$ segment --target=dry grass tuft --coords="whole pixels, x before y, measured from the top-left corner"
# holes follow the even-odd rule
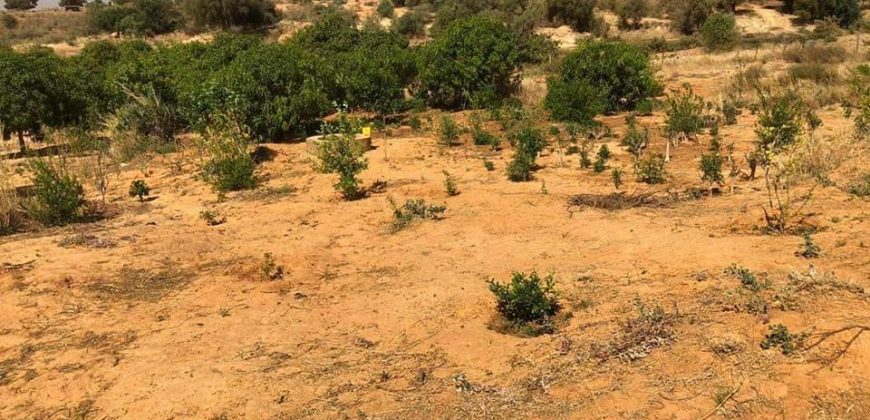
[[[123,268],[110,278],[102,278],[87,286],[85,289],[103,299],[142,301],[154,302],[158,301],[176,289],[188,283],[192,277],[190,273],[166,266],[158,270],[154,271],[138,268],[128,267]]]

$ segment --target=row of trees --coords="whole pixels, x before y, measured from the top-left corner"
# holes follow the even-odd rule
[[[315,130],[321,117],[339,104],[387,115],[412,107],[426,105],[450,109],[489,106],[507,97],[514,91],[520,66],[528,60],[518,34],[490,17],[473,17],[454,22],[429,44],[413,49],[403,35],[378,29],[358,29],[338,12],[326,12],[320,20],[284,43],[265,42],[254,35],[221,35],[211,42],[153,46],[138,40],[120,42],[102,41],[87,44],[79,55],[63,59],[47,49],[35,49],[19,52],[8,49],[0,50],[0,123],[7,138],[16,135],[22,143],[27,133],[36,138],[44,127],[78,126],[88,130],[102,128],[112,116],[113,124],[165,139],[180,129],[198,130],[209,125],[217,114],[230,114],[243,123],[255,138],[270,139],[294,136]]]

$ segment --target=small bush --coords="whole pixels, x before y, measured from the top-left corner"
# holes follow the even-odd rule
[[[627,131],[621,142],[621,144],[627,148],[628,152],[638,159],[649,144],[649,130],[645,128],[642,130],[638,127],[636,118],[631,114],[627,119]]]
[[[690,35],[698,31],[711,14],[713,14],[715,5],[715,0],[673,0],[668,3],[668,12],[674,29],[686,35]]]
[[[691,139],[702,132],[705,124],[704,113],[705,100],[694,92],[690,85],[685,85],[682,90],[677,90],[665,100],[666,110],[666,123],[665,134],[672,139]]]
[[[725,274],[737,277],[743,287],[754,292],[760,292],[765,286],[765,284],[758,280],[757,276],[747,268],[732,264],[724,270]]]
[[[804,107],[799,98],[794,92],[790,91],[780,95],[761,94],[761,107],[757,121],[755,131],[759,149],[763,151],[777,152],[794,144],[803,130],[802,125],[803,111]]]
[[[732,50],[739,38],[739,33],[737,30],[735,16],[725,13],[716,13],[708,18],[700,28],[700,33],[703,45],[709,51],[727,51]]]
[[[729,95],[723,102],[721,106],[722,122],[726,125],[735,125],[737,122],[737,118],[741,115],[742,111],[740,101],[736,97]]]
[[[256,164],[248,151],[248,146],[252,141],[244,128],[227,116],[222,116],[204,131],[200,140],[200,148],[208,158],[202,168],[204,178],[213,185],[216,190],[221,192],[232,191],[254,188],[257,184],[254,175]]]
[[[144,180],[137,180],[132,181],[128,194],[131,197],[137,197],[141,203],[143,202],[145,197],[150,196],[150,188]]]
[[[451,146],[459,144],[459,137],[462,131],[453,118],[448,114],[444,114],[441,119],[441,123],[439,127],[439,144],[443,146]]]
[[[273,24],[279,20],[274,3],[270,0],[221,0],[218,4],[212,0],[181,0],[181,6],[192,27],[197,30],[212,29],[228,29],[237,28],[254,29]]]
[[[436,220],[441,218],[446,210],[446,205],[428,204],[422,199],[415,199],[407,200],[402,206],[398,206],[390,196],[388,200],[393,210],[394,219],[390,229],[393,233],[397,232],[405,228],[417,220]]]
[[[607,25],[602,18],[596,16],[595,9],[599,0],[548,0],[546,13],[548,21],[555,23],[567,25],[579,32],[588,32],[598,34],[607,32]]]
[[[804,334],[793,334],[789,332],[787,327],[781,324],[777,324],[769,326],[769,332],[765,337],[761,344],[761,348],[766,350],[779,347],[783,355],[791,355],[802,347],[805,339]]]
[[[459,194],[459,190],[454,177],[448,171],[444,170],[443,173],[445,177],[444,182],[445,191],[447,192],[448,196],[455,196]]]
[[[849,27],[861,18],[861,9],[859,0],[794,0],[793,5],[794,13],[804,20],[809,21],[817,20],[827,18],[831,18],[837,21],[841,27]]]
[[[407,37],[412,38],[422,37],[425,33],[425,19],[423,14],[415,10],[406,13],[392,22],[392,30]]]
[[[380,16],[386,18],[393,18],[395,11],[395,6],[392,0],[381,0],[377,7],[377,11]]]
[[[724,177],[722,173],[723,158],[721,154],[719,141],[717,136],[714,135],[708,154],[702,154],[699,166],[699,170],[701,174],[701,180],[709,185],[710,190],[710,194],[712,197],[712,190],[714,185],[722,185],[724,182]]]
[[[507,171],[509,180],[516,182],[525,182],[531,180],[531,173],[535,168],[535,162],[539,153],[543,150],[546,145],[546,140],[540,131],[531,127],[526,127],[511,135],[511,142],[515,150],[514,160],[508,165]]]
[[[666,182],[666,174],[665,167],[666,163],[664,155],[658,153],[650,154],[640,158],[635,163],[635,167],[636,177],[638,181],[648,184],[658,184]]]
[[[636,30],[641,28],[642,19],[649,13],[649,6],[646,0],[625,0],[618,4],[617,13],[619,20],[619,26],[623,29],[631,29]]]
[[[810,233],[804,233],[803,238],[804,241],[800,250],[795,253],[798,256],[809,259],[815,258],[819,257],[821,253],[821,249],[814,241]]]
[[[360,186],[360,182],[357,176],[369,166],[361,144],[356,139],[356,127],[343,113],[338,127],[323,126],[325,134],[318,146],[316,167],[323,173],[334,173],[339,175],[339,181],[333,186],[347,200],[354,200],[364,197],[367,192]]]
[[[37,159],[30,162],[31,178],[34,185],[33,200],[28,209],[29,216],[47,226],[61,226],[77,220],[81,215],[81,210],[85,203],[84,196],[84,190],[81,183],[60,164],[52,164],[45,160]]]
[[[856,180],[855,180],[849,184],[848,189],[849,193],[859,197],[870,197],[870,171],[862,175]]]
[[[485,159],[483,161],[485,169],[490,172],[495,170],[495,166],[493,162],[489,160]]]
[[[264,280],[279,280],[283,279],[285,270],[283,265],[277,264],[273,254],[269,253],[264,253],[264,257],[260,269],[260,277]]]
[[[541,333],[552,332],[551,318],[561,309],[555,289],[553,275],[542,278],[534,271],[527,275],[520,272],[514,272],[510,283],[504,284],[499,283],[492,279],[488,281],[490,291],[495,295],[497,304],[497,311],[509,322],[521,328],[533,324],[533,332]]]
[[[611,178],[614,186],[616,190],[620,189],[623,183],[622,179],[622,175],[623,171],[619,168],[615,168],[611,170]]]
[[[208,226],[215,226],[220,225],[226,222],[226,218],[214,210],[209,209],[205,209],[200,211],[199,216],[201,220],[205,221]]]

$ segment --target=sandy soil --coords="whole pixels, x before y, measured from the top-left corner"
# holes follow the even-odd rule
[[[547,151],[532,183],[510,183],[503,174],[511,151],[492,152],[472,146],[440,148],[431,134],[414,134],[405,128],[376,137],[364,181],[386,180],[386,191],[352,203],[336,198],[333,177],[312,171],[303,144],[269,144],[278,155],[259,169],[262,185],[254,191],[229,194],[222,200],[195,176],[189,152],[127,167],[113,180],[109,200],[118,215],[98,222],[0,237],[0,418],[673,418],[734,417],[757,418],[870,418],[870,334],[860,335],[834,363],[825,362],[846,346],[850,334],[839,334],[815,349],[789,356],[759,347],[771,324],[784,324],[814,341],[820,333],[855,324],[870,325],[869,203],[833,187],[823,189],[804,223],[820,229],[814,236],[822,256],[811,261],[795,256],[803,240],[795,235],[766,235],[762,230],[763,182],[740,179],[733,194],[679,200],[666,206],[615,211],[567,208],[570,195],[613,193],[610,176],[580,169],[576,157]],[[553,273],[569,319],[556,333],[528,339],[500,333],[488,328],[496,310],[486,279],[507,280],[513,270]],[[611,166],[625,167],[626,191],[684,192],[700,185],[696,167],[709,138],[676,148],[667,185],[652,188],[633,182],[629,159],[616,140],[625,129],[622,115],[602,119],[617,135],[600,141],[616,154]],[[730,75],[720,69],[733,56],[685,53],[663,58],[662,78],[672,87],[686,80],[713,101]],[[623,354],[607,354],[608,345],[626,335],[625,321],[637,317],[637,302],[665,309],[668,335]],[[387,199],[421,198],[448,206],[444,220],[419,222],[396,234],[388,231],[393,216]],[[732,263],[747,267],[766,281],[767,314],[747,311],[751,296],[724,269]],[[734,142],[740,156],[752,147],[754,117],[745,111],[736,125],[722,128],[723,142]],[[842,134],[851,124],[838,108],[823,110],[821,136]],[[141,204],[125,196],[128,184],[142,177],[153,187],[153,200]],[[659,113],[639,120],[654,131],[652,150],[664,150]],[[285,271],[279,280],[260,276],[265,252]],[[444,169],[456,176],[461,194],[449,198],[442,187]],[[226,218],[226,223],[209,227],[198,214],[211,208]],[[789,274],[812,271],[814,281],[790,279]],[[484,170],[483,157],[496,163],[494,172]]]

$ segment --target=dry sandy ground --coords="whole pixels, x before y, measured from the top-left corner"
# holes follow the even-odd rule
[[[840,334],[816,348],[790,356],[759,348],[770,324],[782,324],[814,341],[819,333],[854,324],[870,325],[869,203],[833,187],[822,189],[805,223],[817,227],[822,256],[810,261],[794,255],[803,240],[795,235],[766,235],[761,229],[762,181],[738,180],[734,194],[676,202],[662,208],[569,211],[566,203],[571,194],[613,192],[609,175],[580,169],[576,157],[547,152],[532,183],[510,183],[503,174],[511,151],[491,152],[473,146],[440,149],[431,135],[401,130],[376,138],[363,179],[387,181],[386,191],[356,202],[339,201],[332,189],[333,177],[312,171],[302,144],[269,144],[278,156],[260,167],[261,186],[253,191],[228,194],[223,201],[196,177],[189,156],[168,156],[126,168],[113,182],[109,197],[118,215],[99,222],[0,237],[0,418],[700,418],[706,416],[757,418],[870,418],[870,334],[860,335],[834,363],[827,363],[852,335]],[[554,334],[525,339],[489,329],[495,310],[486,279],[507,280],[513,270],[553,273],[569,320]],[[617,144],[624,127],[622,115],[603,119],[617,135],[603,140],[617,156],[611,166],[626,167],[626,190],[682,192],[698,185],[697,162],[709,139],[677,148],[667,184],[653,188],[634,183],[627,154]],[[701,57],[679,54],[661,77],[672,85],[687,79],[712,100],[728,76],[714,67],[729,56]],[[637,317],[637,302],[665,309],[665,333],[622,354],[608,354],[608,345],[625,336],[625,321]],[[421,198],[448,206],[444,220],[419,222],[396,234],[388,231],[393,216],[387,199]],[[748,267],[770,286],[759,294],[768,301],[768,313],[749,313],[753,296],[722,270],[732,264]],[[752,147],[754,117],[746,111],[736,126],[722,128],[723,142],[735,142],[739,156]],[[850,123],[837,108],[821,112],[825,124],[817,135],[829,136],[844,132]],[[126,188],[134,178],[144,178],[153,188],[154,200],[141,204],[126,197]],[[259,275],[266,252],[284,269],[283,279],[264,279]],[[663,150],[659,115],[639,119],[654,131],[653,150]],[[461,194],[449,198],[443,189],[443,169],[456,176]],[[198,214],[208,207],[227,217],[224,224],[208,227]],[[789,279],[791,271],[805,273],[814,265],[816,281]],[[483,156],[496,163],[494,172],[484,170]]]

